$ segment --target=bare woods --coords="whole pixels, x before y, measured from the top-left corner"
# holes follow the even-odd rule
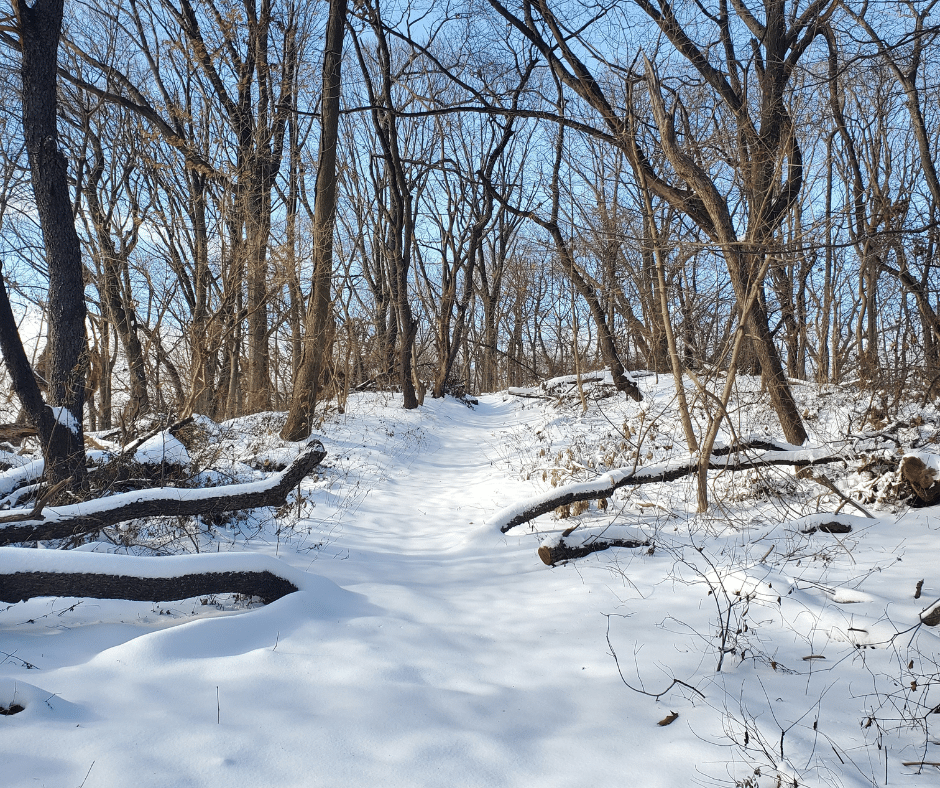
[[[271,409],[290,411],[284,438],[309,435],[317,403],[373,387],[399,391],[405,408],[419,407],[425,397],[519,385],[556,374],[609,367],[621,392],[639,398],[630,368],[672,373],[712,391],[715,371],[760,375],[787,442],[802,444],[807,435],[791,390],[794,381],[857,382],[886,408],[904,394],[936,396],[940,374],[938,275],[938,29],[933,4],[899,1],[879,6],[823,0],[686,4],[640,0],[606,6],[531,0],[460,5],[291,0],[121,0],[116,3],[15,2],[2,24],[0,230],[4,291],[0,296],[0,345],[23,418],[38,430],[46,450],[48,480],[81,483],[83,430],[125,429],[147,414],[231,416]],[[710,451],[710,439],[686,424],[689,449]],[[25,313],[30,334],[45,337],[41,352],[16,330]]]

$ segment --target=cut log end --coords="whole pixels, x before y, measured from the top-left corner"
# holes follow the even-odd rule
[[[909,484],[921,505],[928,506],[940,503],[940,482],[937,478],[937,473],[934,469],[929,467],[918,457],[909,455],[904,457],[901,461],[899,470],[902,478]]]

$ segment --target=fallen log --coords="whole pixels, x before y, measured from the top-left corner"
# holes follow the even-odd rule
[[[108,526],[134,519],[147,517],[209,515],[231,511],[283,505],[290,491],[325,458],[326,452],[320,440],[312,440],[288,468],[262,481],[209,488],[156,488],[131,492],[64,506],[48,507],[38,514],[31,508],[7,513],[0,521],[0,546],[38,540],[64,539],[96,533]]]
[[[29,437],[34,437],[38,435],[36,428],[30,425],[22,424],[6,424],[0,424],[0,441],[8,443],[14,446],[20,446],[23,440]]]
[[[150,558],[69,551],[37,550],[8,547],[0,549],[0,602],[14,603],[41,596],[58,596],[162,602],[223,593],[235,593],[257,597],[268,603],[295,591],[304,583],[300,574],[282,562],[264,555],[249,553],[230,553]]]
[[[514,397],[531,399],[548,400],[552,399],[552,397],[546,394],[533,393],[531,389],[516,387],[511,387],[507,389],[507,394]]]
[[[636,469],[619,469],[610,471],[589,482],[568,484],[548,491],[519,504],[510,505],[497,513],[491,522],[504,533],[558,507],[581,501],[610,497],[618,488],[660,482],[671,482],[698,472],[699,460],[695,458],[681,458]],[[794,465],[801,467],[844,461],[843,455],[832,454],[825,446],[807,449],[761,439],[733,446],[716,449],[710,456],[708,466],[711,470],[739,471],[757,469],[772,465]],[[745,457],[740,455],[745,451],[756,451],[756,455]]]
[[[587,543],[571,546],[565,543],[564,539],[559,539],[557,543],[552,545],[544,544],[538,548],[538,555],[544,564],[553,566],[560,562],[579,558],[597,552],[606,550],[611,547],[636,548],[650,546],[650,542],[626,539],[595,540]]]
[[[297,590],[292,583],[269,572],[214,572],[167,578],[142,578],[104,574],[72,573],[21,572],[10,575],[0,575],[0,602],[14,603],[41,596],[98,598],[156,602],[162,602],[223,593],[234,593],[257,597],[267,604]]]

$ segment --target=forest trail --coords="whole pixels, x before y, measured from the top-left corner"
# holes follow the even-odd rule
[[[510,457],[516,433],[530,434],[539,418],[537,409],[521,410],[519,401],[491,394],[471,410],[450,399],[427,404],[420,415],[420,431],[404,429],[373,444],[373,465],[385,478],[367,493],[355,513],[345,515],[336,541],[348,552],[318,559],[310,569],[365,598],[375,613],[347,623],[355,633],[355,660],[346,655],[341,685],[359,687],[391,714],[366,721],[356,711],[343,721],[333,718],[334,733],[348,745],[348,732],[365,727],[382,760],[400,762],[405,771],[380,772],[383,784],[476,786],[583,785],[621,785],[630,763],[638,764],[667,756],[658,746],[628,754],[614,721],[622,719],[634,698],[620,683],[604,639],[606,621],[600,613],[615,610],[620,601],[608,573],[589,570],[587,578],[568,570],[549,570],[536,558],[537,539],[524,534],[504,536],[485,522],[504,505],[534,490],[517,476],[518,458]],[[674,769],[668,776],[646,778],[649,785],[677,785]],[[683,779],[691,778],[693,761],[688,761]],[[406,425],[413,414],[401,413],[398,419]]]
[[[384,435],[387,447],[382,484],[369,489],[366,508],[370,516],[358,520],[344,533],[353,541],[346,543],[351,551],[360,548],[372,554],[387,553],[403,556],[439,556],[452,552],[474,533],[485,529],[486,518],[499,508],[501,497],[518,489],[522,495],[531,493],[509,475],[507,463],[501,453],[506,431],[520,428],[512,419],[515,404],[496,397],[486,397],[472,410],[448,398],[432,409],[426,408],[418,431],[392,436]]]
[[[38,599],[0,611],[3,650],[42,669],[17,671],[20,690],[55,700],[12,718],[0,744],[0,761],[12,764],[7,785],[78,785],[93,762],[85,787],[125,785],[131,773],[137,786],[303,786],[415,788],[419,786],[614,786],[639,769],[648,787],[689,784],[696,758],[657,774],[680,728],[657,734],[659,744],[637,751],[625,745],[622,726],[636,698],[623,687],[606,649],[604,612],[616,612],[624,583],[602,569],[548,569],[536,558],[537,538],[525,533],[505,536],[486,525],[487,517],[534,487],[519,478],[516,446],[528,442],[538,413],[495,394],[471,409],[451,399],[427,402],[418,412],[404,412],[391,402],[325,426],[323,433],[331,468],[309,489],[300,530],[253,540],[246,548],[266,552],[324,579],[311,591],[298,592],[262,608],[223,616],[195,602],[160,605],[88,599],[60,617],[70,600]],[[44,746],[49,724],[61,727],[62,746],[53,754]],[[661,710],[651,705],[642,725],[653,725]]]
[[[169,788],[347,787],[420,788],[547,788],[743,784],[763,764],[760,788],[776,784],[769,763],[807,784],[869,785],[865,771],[848,772],[842,762],[873,746],[858,721],[864,703],[853,688],[936,651],[937,631],[921,626],[912,653],[891,651],[893,630],[917,621],[923,601],[911,598],[917,580],[929,577],[938,521],[929,511],[863,522],[834,549],[830,535],[800,533],[772,500],[753,495],[746,475],[723,482],[730,520],[697,521],[682,511],[682,485],[658,485],[582,515],[580,535],[636,528],[652,535],[656,550],[613,549],[552,569],[536,555],[540,541],[572,524],[545,517],[502,535],[491,521],[498,511],[547,487],[554,470],[562,480],[609,464],[610,445],[622,446],[618,424],[641,425],[647,461],[675,450],[671,380],[649,381],[642,408],[620,398],[602,399],[585,415],[579,405],[486,394],[473,410],[448,397],[405,412],[394,395],[360,395],[318,431],[329,454],[323,468],[302,483],[300,499],[279,514],[261,510],[204,535],[206,550],[263,552],[308,573],[301,590],[262,607],[229,596],[161,603],[43,598],[0,608],[0,698],[24,700],[26,711],[0,720],[0,753],[4,785]],[[233,422],[234,443],[219,445],[234,462],[278,434],[269,415]],[[716,570],[741,629],[743,651],[716,668],[720,636]],[[923,743],[902,730],[892,743],[891,785],[923,784],[900,760],[922,753]],[[783,470],[763,481],[792,485]],[[816,746],[827,735],[842,754]],[[744,723],[754,744],[743,752]],[[777,756],[785,727],[786,761]],[[736,590],[763,588],[753,599]],[[926,580],[923,599],[937,595]],[[772,567],[760,558],[781,555]]]

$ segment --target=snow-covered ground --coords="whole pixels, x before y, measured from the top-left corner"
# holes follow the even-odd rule
[[[696,516],[694,479],[619,490],[603,509],[594,504],[563,521],[549,515],[501,534],[494,518],[505,507],[569,482],[585,482],[617,467],[662,461],[683,451],[670,377],[640,377],[643,404],[587,391],[586,413],[574,385],[483,396],[474,409],[449,398],[406,413],[391,395],[360,394],[326,420],[319,434],[330,456],[283,510],[255,513],[174,543],[175,550],[248,551],[288,564],[301,589],[265,607],[227,596],[160,603],[44,598],[0,607],[0,706],[23,705],[24,712],[0,718],[0,784],[7,786],[536,786],[845,785],[937,785],[940,770],[904,764],[940,761],[935,709],[940,703],[937,627],[918,626],[922,612],[940,596],[937,572],[938,511],[877,503],[887,481],[846,467],[826,466],[843,491],[869,492],[872,520],[788,467],[712,476],[709,516]],[[797,389],[816,443],[854,435],[838,444],[847,456],[872,458],[896,449],[860,421],[866,406],[850,391]],[[538,560],[538,545],[577,524],[570,541],[630,533],[653,547],[608,550],[553,568]],[[278,451],[270,414],[228,425],[231,475],[250,478],[237,454]],[[756,387],[744,381],[733,414],[736,434],[780,437]],[[938,416],[931,408],[898,434],[927,454],[936,439]],[[800,519],[815,512],[834,512],[841,506],[850,534],[806,533],[826,518]]]

